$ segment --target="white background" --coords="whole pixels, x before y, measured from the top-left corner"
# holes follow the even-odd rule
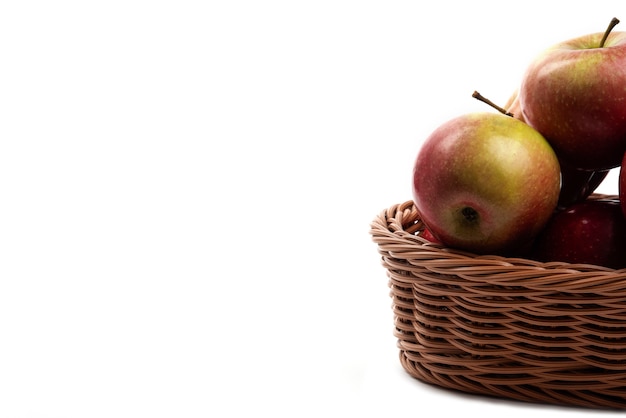
[[[571,37],[604,30],[613,15],[626,20],[626,7],[622,1],[465,2],[369,1],[22,1],[0,5],[0,417],[224,417],[257,416],[306,417],[467,415],[520,417],[607,416],[614,413],[534,405],[462,395],[423,384],[407,376],[398,362],[387,280],[369,231],[369,222],[384,208],[410,199],[410,167],[422,140],[442,122],[461,113],[488,109],[470,97],[475,89],[502,105],[515,89],[529,60],[546,46]],[[614,172],[599,191],[616,193]]]

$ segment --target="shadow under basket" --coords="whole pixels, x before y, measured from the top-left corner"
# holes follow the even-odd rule
[[[379,250],[388,277],[401,365],[410,375],[424,382],[469,393],[530,402],[593,408],[626,409],[626,269],[617,270],[595,266],[560,263],[541,263],[526,259],[475,255],[434,244],[419,236],[424,227],[412,201],[386,208],[371,224],[370,233]]]

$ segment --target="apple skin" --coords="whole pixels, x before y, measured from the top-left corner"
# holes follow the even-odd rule
[[[519,91],[519,99],[524,120],[541,133],[550,143],[558,156],[576,168],[587,170],[604,170],[616,167],[621,164],[621,158],[626,150],[626,48],[626,32],[611,32],[608,37],[603,48],[599,48],[603,33],[590,34],[565,41],[546,50],[533,60],[523,75]]]
[[[577,203],[564,210],[556,212],[534,242],[531,258],[543,262],[557,261],[575,264],[590,264],[617,269],[626,267],[626,220],[622,213],[620,202],[616,199],[589,199],[585,201]]]
[[[432,132],[422,145],[414,163],[412,191],[415,205],[424,223],[438,241],[447,246],[482,254],[514,254],[538,234],[556,208],[560,187],[560,169],[556,155],[543,136],[526,124],[514,118],[502,114],[477,112],[462,115],[445,122]]]

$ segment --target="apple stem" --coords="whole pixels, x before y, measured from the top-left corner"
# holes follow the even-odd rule
[[[492,107],[505,115],[513,117],[514,115],[513,113],[509,112],[505,109],[497,105],[490,100],[483,96],[477,91],[473,91],[472,97],[491,106]]]
[[[600,43],[599,48],[603,48],[606,41],[610,33],[615,26],[620,22],[619,19],[618,19],[614,17],[609,24],[602,38]]]

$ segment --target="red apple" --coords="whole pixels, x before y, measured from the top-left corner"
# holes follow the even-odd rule
[[[413,195],[415,204],[425,224],[439,241],[445,245],[478,253],[505,253],[514,252],[525,245],[540,231],[556,208],[560,186],[560,169],[555,153],[541,134],[526,124],[514,118],[497,113],[484,112],[462,115],[443,123],[423,143],[414,164],[413,177]]]
[[[553,261],[558,261],[579,264],[590,264],[617,269],[626,267],[626,219],[623,215],[619,201],[615,199],[590,199],[577,203],[562,211],[558,212],[553,216],[535,242],[531,258],[544,262]]]
[[[626,147],[626,32],[610,32],[618,20],[614,19],[606,32],[590,34],[565,41],[546,50],[535,59],[526,70],[519,91],[519,99],[524,120],[537,130],[550,142],[558,156],[576,168],[588,170],[604,170],[619,166]]]

